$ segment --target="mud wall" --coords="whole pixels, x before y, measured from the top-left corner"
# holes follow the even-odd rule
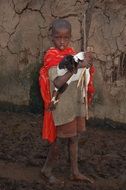
[[[110,1],[96,1],[92,17],[89,35],[88,44],[93,46],[96,56],[97,61],[95,65],[96,67],[96,73],[95,77],[96,81],[96,88],[95,103],[92,114],[96,117],[103,118],[110,118],[115,121],[118,121],[126,123],[126,65],[126,2],[124,1],[108,0]]]
[[[86,1],[82,0],[5,0],[0,0],[0,108],[5,110],[12,109],[27,109],[30,105],[33,110],[40,106],[40,95],[38,90],[37,81],[38,71],[41,64],[43,54],[51,44],[49,36],[49,27],[51,22],[56,18],[66,18],[71,22],[73,29],[72,34],[71,45],[78,51],[84,48],[85,44],[94,47],[96,73],[95,78],[96,94],[95,92],[94,102],[90,113],[92,117],[96,117],[101,119],[108,118],[120,122],[126,123],[126,89],[125,91],[126,83],[126,2],[123,0],[96,0]],[[87,39],[84,38],[84,30],[86,24],[86,35]]]

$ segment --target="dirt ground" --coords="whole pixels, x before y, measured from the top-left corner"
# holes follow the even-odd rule
[[[69,180],[70,169],[69,165],[68,156],[67,141],[62,141],[61,143],[63,148],[62,151],[63,153],[60,157],[60,163],[59,161],[58,166],[54,171],[55,175],[65,179],[65,183],[64,187],[50,186],[46,180],[40,177],[40,170],[46,158],[49,146],[49,145],[44,143],[41,139],[41,133],[42,117],[39,115],[35,115],[26,113],[13,113],[5,112],[7,113],[0,112],[0,190],[49,190],[56,189],[71,190],[69,189],[76,190],[126,190],[126,130],[123,129],[109,128],[105,126],[101,128],[88,126],[85,134],[80,137],[79,148],[79,166],[81,171],[88,176],[92,177],[96,182],[92,185],[87,182],[74,182]]]

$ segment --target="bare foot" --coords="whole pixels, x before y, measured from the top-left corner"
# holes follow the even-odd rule
[[[87,181],[93,184],[95,182],[93,180],[80,173],[77,174],[72,176],[71,179],[77,181]]]
[[[41,177],[42,177],[47,180],[50,184],[55,185],[63,186],[64,185],[64,181],[59,179],[52,175],[52,174],[48,176],[47,174],[46,176],[46,173],[41,171]]]

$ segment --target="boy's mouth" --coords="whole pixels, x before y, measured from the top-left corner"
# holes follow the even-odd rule
[[[62,50],[66,47],[63,45],[61,45],[60,48]]]

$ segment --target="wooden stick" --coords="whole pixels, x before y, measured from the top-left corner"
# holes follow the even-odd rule
[[[87,87],[86,83],[87,85],[86,77],[86,73],[85,71],[84,76],[85,82],[84,80],[85,84],[84,86],[85,90],[85,106],[86,116],[87,121],[88,119],[88,104],[87,91]],[[84,47],[85,53],[87,50],[87,42],[86,29],[86,13],[84,13]]]
[[[83,77],[84,73],[86,69],[85,67],[82,71],[77,84],[77,89],[79,87]]]

